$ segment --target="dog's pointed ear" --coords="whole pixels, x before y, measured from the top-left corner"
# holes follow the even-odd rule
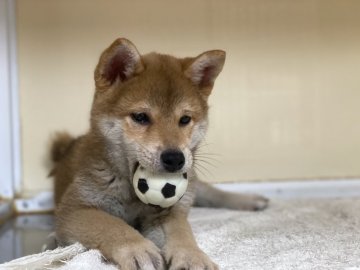
[[[99,62],[95,70],[95,74],[94,74],[96,89],[100,90],[104,90],[106,89],[116,82],[123,82],[138,74],[143,71],[144,67],[139,53],[133,43],[128,40],[123,38],[119,38],[112,43],[109,48],[104,51],[100,57]]]
[[[189,78],[194,84],[198,86],[204,95],[206,96],[210,95],[212,89],[214,84],[215,80],[221,71],[223,67],[225,60],[226,55],[225,51],[219,50],[215,50],[211,51],[208,51],[201,54],[197,57],[192,60],[185,68],[185,76]]]

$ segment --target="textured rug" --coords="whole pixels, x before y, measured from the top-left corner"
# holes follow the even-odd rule
[[[360,270],[360,199],[313,199],[309,200],[285,201],[272,201],[269,208],[262,212],[243,212],[218,209],[193,209],[189,218],[199,245],[223,270],[256,269],[277,269],[281,270],[298,269],[333,269]],[[80,244],[71,246],[26,257],[1,265],[0,269],[56,269],[67,270],[86,269],[90,270],[97,269],[112,270],[117,268],[104,263],[99,252],[95,250],[86,251]]]

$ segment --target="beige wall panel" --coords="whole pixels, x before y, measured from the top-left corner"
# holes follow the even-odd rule
[[[358,122],[360,111],[360,1],[307,0],[303,1],[282,0],[172,1],[161,0],[155,1],[17,0],[23,157],[24,189],[30,191],[51,188],[51,181],[46,178],[46,146],[50,134],[57,130],[68,130],[77,135],[87,130],[90,105],[94,87],[92,75],[100,52],[117,37],[122,36],[131,39],[141,52],[159,51],[180,56],[195,55],[205,50],[217,48],[225,49],[228,54],[226,65],[216,84],[215,90],[211,98],[211,123],[206,145],[202,150],[213,166],[203,163],[203,178],[210,181],[256,180],[356,176],[360,176],[360,126]]]

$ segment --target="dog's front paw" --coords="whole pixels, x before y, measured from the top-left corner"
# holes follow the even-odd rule
[[[150,240],[146,239],[141,239],[141,241],[136,241],[120,247],[116,249],[113,255],[113,259],[118,265],[121,270],[164,270],[164,262],[159,250]]]
[[[248,194],[250,195],[242,195],[245,196],[244,200],[242,199],[240,203],[239,201],[239,208],[245,210],[255,211],[259,211],[264,209],[268,207],[269,201],[270,200],[265,197],[259,195],[253,194],[254,195]]]
[[[231,193],[229,194],[225,194],[227,195],[222,198],[222,203],[224,207],[231,209],[239,210],[254,211],[259,211],[264,209],[268,206],[269,200],[266,198],[262,196],[254,194],[243,194]]]
[[[169,270],[219,270],[218,266],[213,262],[211,260],[204,252],[197,248],[191,248],[178,246],[173,248],[169,247],[165,249],[165,259]]]

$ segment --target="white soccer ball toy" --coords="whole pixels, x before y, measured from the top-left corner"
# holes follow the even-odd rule
[[[184,194],[188,186],[187,173],[167,173],[155,174],[147,170],[143,166],[138,166],[133,178],[133,184],[136,194],[141,201],[146,204],[150,204],[158,206],[165,208],[169,207],[175,204]]]

